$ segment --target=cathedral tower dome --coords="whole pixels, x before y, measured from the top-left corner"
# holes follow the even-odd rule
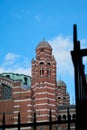
[[[58,80],[57,83],[57,87],[64,91],[66,94],[66,85],[64,81],[62,80]]]
[[[47,48],[51,50],[52,50],[52,48],[50,44],[46,41],[45,40],[44,38],[40,43],[39,41],[38,47],[37,45],[36,50],[39,49],[43,48]]]
[[[61,86],[66,87],[66,85],[64,81],[62,80],[58,80],[57,82],[57,86],[63,87]]]
[[[46,41],[43,39],[44,40],[40,41],[36,48],[36,59],[51,59],[52,57],[52,48],[50,44]]]

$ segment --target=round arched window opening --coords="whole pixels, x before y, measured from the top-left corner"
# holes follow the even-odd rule
[[[12,88],[11,87],[4,84],[2,84],[2,92],[1,90],[2,94],[2,100],[8,100],[12,98]]]
[[[51,63],[49,62],[46,64],[51,65]]]
[[[45,62],[40,62],[40,65],[43,65],[44,63]]]

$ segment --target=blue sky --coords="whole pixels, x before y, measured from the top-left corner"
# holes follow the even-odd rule
[[[70,0],[72,1],[66,0],[60,0],[62,1],[54,0],[0,0],[0,53],[0,73],[7,72],[23,73],[26,74],[31,75],[31,61],[33,57],[35,60],[35,49],[40,41],[44,38],[45,38],[45,40],[49,42],[53,49],[53,54],[55,57],[57,64],[57,80],[59,79],[63,80],[66,84],[67,86],[67,90],[70,95],[70,99],[71,103],[75,103],[74,76],[74,71],[73,64],[71,58],[70,52],[73,48],[73,25],[77,23],[78,40],[82,41],[81,42],[81,47],[83,48],[87,47],[87,1],[85,0],[81,1],[77,0]],[[84,63],[86,63],[87,59],[86,60],[85,58]]]

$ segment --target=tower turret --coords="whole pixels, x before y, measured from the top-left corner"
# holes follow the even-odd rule
[[[51,45],[46,41],[44,40],[40,42],[36,48],[36,60],[32,60],[32,85],[33,97],[34,103],[33,101],[34,110],[36,110],[36,113],[37,121],[48,121],[49,119],[49,112],[51,108],[52,112],[52,118],[55,119],[56,115],[56,62],[54,56],[52,54],[52,49]]]

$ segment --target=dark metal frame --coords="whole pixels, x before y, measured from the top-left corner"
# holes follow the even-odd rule
[[[74,69],[75,85],[75,89],[76,105],[76,130],[86,130],[87,128],[87,118],[86,120],[87,116],[87,89],[86,76],[84,68],[86,66],[83,63],[83,57],[86,56],[87,56],[87,49],[81,49],[80,46],[80,41],[77,40],[77,26],[78,25],[74,24],[73,29],[73,41],[74,45],[73,47],[73,51],[71,51],[72,60],[74,65]]]
[[[56,121],[52,121],[52,116],[51,111],[50,109],[49,116],[49,121],[45,122],[36,122],[36,112],[34,112],[34,121],[31,123],[20,123],[20,113],[18,113],[18,123],[17,124],[13,124],[7,125],[5,123],[5,113],[3,113],[3,118],[2,125],[0,125],[0,129],[1,128],[4,130],[6,129],[4,128],[18,128],[18,130],[21,130],[21,127],[33,127],[33,130],[36,130],[37,126],[43,126],[48,125],[49,126],[49,130],[52,130],[52,125],[57,124],[67,124],[67,129],[70,130],[70,124],[73,123],[75,124],[76,123],[76,119],[72,119],[71,121],[70,116],[69,107],[67,110],[67,118],[68,116],[67,120],[62,119],[64,120],[58,119]]]

